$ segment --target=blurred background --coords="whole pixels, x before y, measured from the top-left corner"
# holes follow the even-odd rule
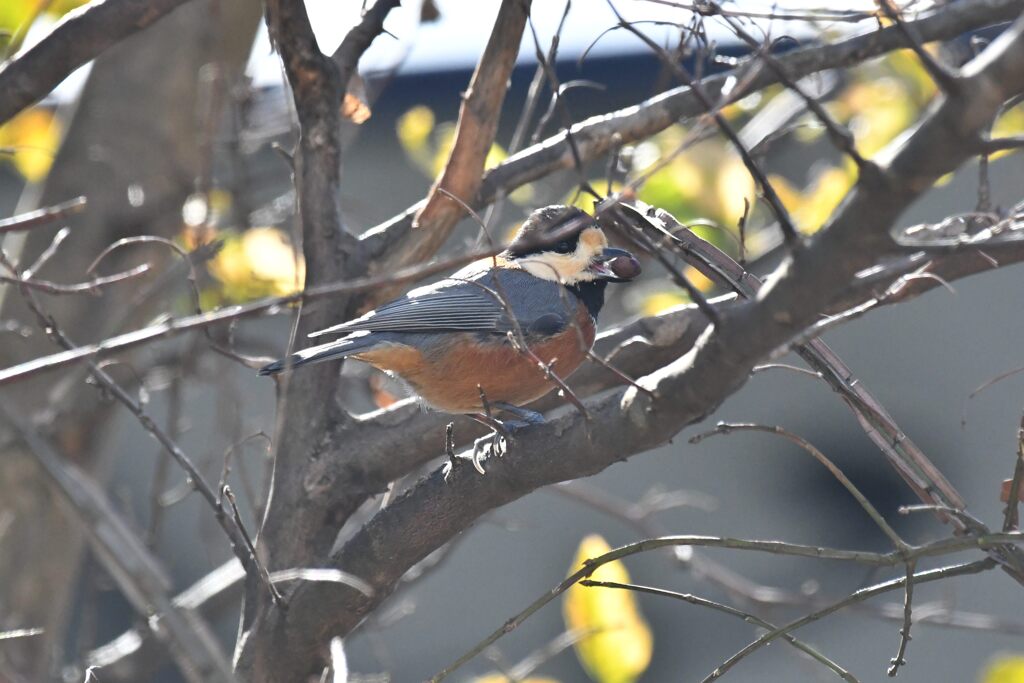
[[[64,283],[87,279],[86,268],[107,245],[122,237],[156,233],[195,253],[202,309],[295,291],[302,273],[287,160],[295,134],[290,101],[256,5],[238,0],[195,1],[103,55],[41,103],[0,127],[0,217],[86,195],[86,211],[45,229],[2,240],[4,251],[30,265],[66,224],[71,232],[39,276]],[[789,442],[765,435],[733,435],[689,446],[686,439],[721,420],[778,424],[808,439],[839,465],[910,542],[922,542],[949,534],[931,515],[898,516],[897,507],[917,502],[826,384],[786,369],[758,373],[712,417],[665,446],[570,487],[542,490],[493,514],[460,539],[346,642],[353,680],[415,681],[430,676],[563,578],[584,538],[597,533],[613,546],[659,533],[730,536],[883,551],[888,542],[829,473]],[[996,525],[1001,518],[1000,481],[1011,476],[1023,403],[1024,374],[969,397],[980,384],[1023,364],[1022,270],[1018,265],[937,289],[907,304],[885,308],[828,333],[826,339],[966,498],[973,515]],[[431,0],[403,4],[361,64],[360,123],[346,121],[341,204],[349,230],[368,230],[424,197],[450,148],[460,98],[491,28],[498,2]],[[0,388],[0,399],[33,418],[64,455],[95,475],[183,589],[230,557],[219,531],[178,470],[132,417],[86,384],[78,369]],[[228,451],[235,458],[231,481],[251,529],[266,493],[268,439],[274,428],[274,385],[216,352],[198,335],[148,345],[108,366],[214,479]],[[61,630],[47,635],[54,669],[77,681],[88,653],[134,625],[134,613],[45,496],[20,480],[12,444],[0,442],[0,578],[12,588],[0,610],[0,630],[25,626],[33,593],[45,589],[71,607]],[[1024,681],[1024,601],[1018,584],[997,572],[920,587],[903,681]],[[627,561],[632,580],[747,607],[770,621],[785,621],[887,575],[848,564],[709,550],[697,554],[748,580],[746,593],[727,590],[687,553],[647,554]],[[798,101],[780,88],[770,88],[728,107],[725,113],[764,164],[802,231],[814,233],[851,186],[856,170],[833,149]],[[641,42],[620,29],[604,1],[573,1],[555,62],[574,121],[632,105],[678,84]],[[637,198],[666,209],[735,257],[741,254],[736,225],[755,188],[739,157],[715,134],[674,158],[638,189]],[[852,128],[862,153],[872,156],[919,119],[937,92],[915,55],[902,51],[809,80],[835,116]],[[192,310],[186,268],[167,248],[134,244],[105,258],[102,273],[150,262],[153,272],[132,284],[107,288],[98,296],[45,298],[49,310],[79,344]],[[653,636],[653,655],[642,681],[696,681],[758,634],[741,620],[664,598],[641,596],[636,600]],[[902,595],[897,593],[815,623],[798,634],[865,681],[881,680],[898,643]],[[455,676],[464,681],[505,670],[574,627],[553,603]],[[688,302],[655,263],[646,263],[643,280],[612,292],[604,328]],[[617,167],[603,160],[586,167],[585,176],[603,193],[673,152],[689,131],[686,121],[623,151]],[[491,220],[497,235],[507,236],[531,209],[555,202],[585,202],[574,191],[581,176],[573,169],[514,191]],[[11,287],[0,286],[0,358],[4,367],[55,350],[31,322]],[[979,207],[979,168],[973,162],[935,188],[901,219],[904,225],[938,220]],[[863,3],[814,22],[754,21],[784,49],[870,29],[873,21],[851,21],[875,6]],[[9,0],[0,5],[7,55],[38,38],[77,3]],[[730,674],[735,681],[827,680],[829,672],[781,644],[758,652]],[[506,158],[536,64],[534,34],[527,30],[489,166]],[[286,311],[233,326],[232,345],[247,354],[277,356],[287,345],[291,315]],[[646,2],[622,2],[622,14],[669,48],[692,16],[687,10]],[[1024,162],[1019,154],[991,159],[989,208],[1010,207],[1024,196]],[[323,51],[332,52],[358,14],[358,4],[310,0],[309,8]],[[763,206],[752,208],[743,254],[761,274],[777,264],[777,235]],[[353,410],[367,411],[402,398],[402,389],[360,367],[350,367]],[[570,648],[541,658],[534,680],[591,681]],[[725,30],[708,34],[714,57],[687,67],[709,71],[729,67],[743,52]],[[536,2],[533,19],[540,51],[547,52],[565,5]],[[964,37],[941,48],[942,59],[962,64],[993,32]],[[545,116],[546,94],[522,146],[559,132],[561,115]],[[226,645],[234,641],[238,601],[229,601],[215,621]],[[455,254],[473,245],[480,229],[467,220],[445,248]],[[1016,107],[996,122],[998,133],[1024,133],[1024,108]],[[811,12],[801,3],[743,3],[745,10]],[[648,513],[638,526],[611,509]],[[778,598],[779,605],[751,607],[750,596]],[[167,664],[151,680],[181,680]],[[957,610],[960,627],[926,623],[948,619]],[[997,678],[1015,665],[1018,678]]]

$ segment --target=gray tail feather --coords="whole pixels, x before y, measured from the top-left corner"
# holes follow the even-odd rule
[[[377,344],[377,340],[371,340],[369,334],[353,338],[347,338],[307,348],[260,368],[258,372],[261,376],[271,375],[303,365],[342,358],[367,349]]]

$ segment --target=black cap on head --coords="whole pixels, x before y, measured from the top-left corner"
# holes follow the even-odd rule
[[[552,205],[535,210],[522,225],[512,242],[506,250],[505,255],[515,258],[547,250],[560,243],[567,242],[574,250],[580,234],[585,228],[597,225],[592,217],[576,207],[561,205]]]

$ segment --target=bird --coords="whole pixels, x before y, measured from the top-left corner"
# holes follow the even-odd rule
[[[325,361],[353,357],[405,382],[426,406],[446,413],[466,415],[506,435],[523,426],[544,422],[541,414],[523,407],[549,393],[556,386],[550,375],[564,379],[580,366],[592,348],[608,282],[629,282],[641,273],[640,263],[629,251],[609,246],[608,239],[594,218],[576,207],[553,205],[532,211],[503,252],[471,264],[439,282],[416,288],[358,318],[311,333],[311,338],[336,337],[331,341],[306,348],[260,369],[260,375],[270,375]],[[496,409],[514,416],[500,421],[491,412]]]

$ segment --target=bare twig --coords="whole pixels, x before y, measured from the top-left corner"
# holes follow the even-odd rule
[[[237,522],[226,514],[223,506],[205,478],[191,460],[177,444],[148,414],[141,403],[133,398],[106,371],[90,360],[88,364],[91,375],[101,387],[127,408],[145,430],[153,436],[188,474],[190,485],[199,492],[214,511],[216,519],[229,539],[233,551],[247,571],[258,577],[262,572],[259,557],[247,547],[245,534]],[[40,305],[34,293],[21,282],[21,296],[36,318],[38,325],[52,341],[68,351],[74,351],[75,345]],[[17,273],[17,269],[0,253],[0,264]]]
[[[56,295],[85,294],[98,295],[101,288],[108,285],[120,283],[134,279],[143,274],[149,272],[150,268],[149,264],[142,264],[124,271],[106,276],[98,276],[84,282],[71,284],[60,284],[45,280],[21,278],[0,274],[0,282],[3,282],[33,289],[47,294]]]
[[[853,497],[898,550],[907,550],[909,546],[888,523],[877,509],[835,464],[817,448],[803,438],[781,427],[755,424],[743,424],[720,422],[714,429],[691,437],[690,444],[696,444],[713,435],[728,434],[738,431],[753,431],[779,435],[788,440],[807,452],[826,468]]]
[[[243,304],[223,308],[204,314],[169,319],[156,325],[112,337],[96,344],[81,345],[72,350],[43,357],[0,371],[0,384],[23,378],[43,370],[57,368],[99,355],[122,350],[160,339],[221,323],[282,309],[289,305],[338,295],[364,292],[383,285],[416,280],[435,274],[449,271],[453,268],[496,253],[502,248],[491,249],[442,260],[434,263],[402,269],[388,276],[361,278],[308,287],[301,292],[286,296],[266,298]]]
[[[464,198],[474,198],[480,185],[486,159],[494,140],[510,76],[515,63],[530,7],[530,0],[503,0],[487,44],[470,81],[466,96],[461,106],[452,148],[443,170],[433,186],[422,208],[417,211],[413,223],[415,228],[401,248],[385,257],[377,273],[420,262],[434,253],[447,238],[463,214],[461,207],[439,190],[445,190],[452,195]],[[373,295],[373,300],[378,302],[392,293],[391,289],[383,288]]]
[[[784,85],[798,95],[805,103],[807,107],[823,126],[835,146],[853,160],[862,174],[869,173],[878,179],[883,179],[879,169],[873,164],[864,159],[856,148],[855,140],[851,131],[837,122],[819,101],[814,97],[797,81],[789,77],[780,61],[771,52],[769,46],[762,45],[743,29],[739,22],[727,16],[719,4],[711,0],[707,3],[718,15],[723,16],[730,29],[753,49],[758,50],[758,58],[765,62]]]
[[[503,636],[511,632],[533,614],[577,583],[591,576],[596,569],[605,564],[633,555],[666,547],[687,546],[702,546],[738,549],[792,556],[852,561],[877,566],[893,566],[922,557],[946,554],[962,547],[981,546],[997,539],[1009,539],[1024,540],[1024,535],[1013,533],[1002,533],[983,539],[952,538],[926,545],[912,547],[908,553],[876,553],[831,549],[772,541],[759,541],[699,536],[674,536],[645,540],[619,547],[597,557],[585,560],[582,567],[509,620],[431,679],[431,683],[438,683]],[[759,648],[765,636],[771,640],[844,607],[880,593],[903,587],[905,580],[899,579],[856,591],[854,595],[821,611],[766,634],[751,650]],[[915,581],[922,583],[962,573],[974,573],[992,568],[995,563],[989,559],[915,575]],[[731,658],[727,663],[730,667],[735,663]]]
[[[649,137],[682,119],[701,115],[707,110],[691,88],[685,86],[665,92],[635,106],[584,121],[573,126],[571,132],[582,161],[586,163],[600,157],[615,145],[627,144]],[[853,65],[889,51],[906,47],[907,39],[895,25],[830,44],[797,49],[779,57],[779,63],[790,77],[797,80],[816,72]],[[470,203],[477,208],[488,203],[499,193],[506,193],[557,170],[574,167],[575,161],[564,131],[517,154],[486,173],[478,195]],[[908,24],[924,41],[949,39],[981,26],[1013,20],[1024,7],[1022,0],[967,0],[948,6]],[[372,255],[382,255],[404,240],[411,230],[412,221],[422,204],[417,204],[390,220],[364,233],[360,240]],[[727,84],[740,83],[729,95],[733,98],[741,97],[781,81],[771,69],[762,69],[747,82],[741,77],[746,70],[742,67],[702,79],[702,88],[711,96],[719,95]]]
[[[935,82],[942,90],[948,93],[952,93],[958,91],[959,83],[957,75],[951,72],[925,49],[922,39],[915,32],[913,28],[906,23],[900,14],[900,10],[893,5],[892,0],[878,0],[877,3],[884,16],[891,20],[906,38],[909,45],[921,61],[924,67]]]
[[[51,224],[65,217],[79,213],[86,207],[87,202],[85,197],[80,197],[55,205],[5,219],[0,220],[0,234],[9,232],[29,230],[35,227]]]
[[[1004,514],[1003,531],[1016,530],[1019,526],[1019,511],[1021,488],[1024,483],[1024,417],[1022,417],[1017,436],[1017,455],[1012,478],[1009,486]]]
[[[895,677],[900,667],[906,665],[905,656],[907,647],[911,639],[912,611],[913,590],[915,582],[914,575],[916,563],[910,560],[906,566],[906,575],[904,583],[905,596],[904,607],[904,618],[902,627],[900,631],[900,639],[897,654],[890,662],[890,666],[887,671],[888,677]]]
[[[287,606],[267,570],[258,560],[257,551],[250,536],[245,527],[234,495],[229,486],[225,484],[220,489],[223,498],[228,500],[232,513],[232,518],[236,527],[241,535],[247,549],[255,564],[261,580],[264,584],[275,606],[285,610]]]
[[[754,615],[708,599],[693,595],[657,588],[633,584],[585,579],[580,581],[581,585],[589,587],[602,587],[627,590],[670,598],[696,605],[713,609],[739,618],[750,624],[769,630],[775,630],[777,627]],[[857,683],[858,679],[849,672],[823,654],[787,633],[783,637],[787,642],[800,651],[822,664],[848,683]]]
[[[230,667],[209,627],[196,615],[173,604],[168,594],[169,581],[155,559],[91,479],[64,459],[23,419],[15,415],[11,409],[0,403],[0,416],[15,429],[45,474],[47,483],[52,486],[69,509],[68,519],[79,525],[102,564],[136,611],[146,619],[155,613],[159,617],[150,622],[152,634],[168,647],[173,659],[189,682],[218,681],[228,682],[233,680]]]
[[[0,631],[0,641],[18,639],[44,634],[44,629],[40,628],[25,628],[23,629],[19,629],[4,631]]]
[[[702,84],[692,77],[688,71],[668,55],[662,47],[621,17],[610,4],[618,17],[621,26],[638,37],[653,50],[666,67],[690,88],[712,118],[719,129],[736,150],[748,171],[755,180],[777,221],[787,244],[793,245],[799,242],[800,236],[779,196],[764,172],[752,157],[749,151],[731,126],[712,101],[711,97],[706,93]],[[779,73],[784,74],[780,68]]]
[[[770,642],[807,624],[818,620],[850,605],[858,603],[880,594],[905,587],[908,579],[903,577],[860,589],[844,599],[765,634],[728,659],[703,680],[703,683],[709,683],[718,679],[733,667],[738,662]],[[913,582],[919,584],[953,577],[980,573],[991,569],[996,565],[993,560],[987,558],[983,560],[919,572],[910,576]]]

